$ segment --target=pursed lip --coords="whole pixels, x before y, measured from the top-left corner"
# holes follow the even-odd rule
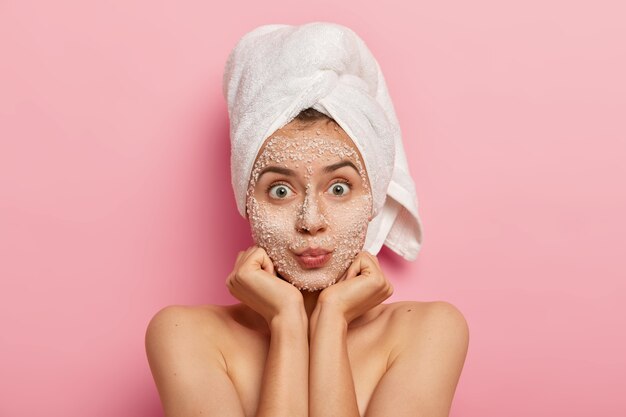
[[[302,267],[306,269],[318,268],[324,265],[332,256],[333,251],[320,248],[308,248],[303,251],[299,253],[295,253],[296,258]]]

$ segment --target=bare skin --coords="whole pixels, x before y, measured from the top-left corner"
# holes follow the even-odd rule
[[[302,291],[279,277],[265,249],[254,246],[240,253],[226,282],[230,291],[241,303],[228,306],[169,306],[158,312],[151,321],[146,332],[146,351],[166,416],[197,416],[248,417],[259,416],[322,417],[447,416],[466,356],[469,336],[467,324],[462,314],[450,303],[407,301],[385,304],[393,289],[374,255],[361,251],[338,282],[320,291]],[[329,233],[324,223],[316,224],[316,215],[306,215],[308,223],[297,230],[305,237]],[[302,165],[291,178],[280,178],[293,188],[293,202],[302,194],[306,169]],[[359,190],[358,179],[348,166],[331,175],[349,177],[352,187],[350,199],[368,191],[366,187]],[[312,127],[354,146],[343,130],[336,130],[333,125],[321,122]],[[324,193],[330,177],[314,176],[313,181],[320,188],[319,199],[338,205],[336,197]],[[291,123],[278,132],[284,135],[296,134]],[[260,192],[256,198],[270,198]],[[266,181],[277,180],[266,174]]]

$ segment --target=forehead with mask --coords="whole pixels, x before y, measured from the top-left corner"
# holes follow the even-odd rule
[[[255,243],[266,250],[274,265],[278,275],[301,290],[318,291],[336,282],[344,273],[364,245],[368,224],[372,216],[372,196],[367,174],[360,153],[350,138],[333,120],[309,108],[291,122],[267,138],[260,150],[253,166],[246,197],[246,210]]]

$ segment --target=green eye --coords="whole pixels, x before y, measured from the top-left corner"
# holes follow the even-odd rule
[[[336,196],[342,196],[348,194],[350,190],[349,184],[346,182],[336,182],[329,187],[328,191],[332,194]]]
[[[272,198],[279,199],[283,199],[289,196],[290,196],[292,191],[286,185],[280,184],[278,184],[273,186],[269,188],[269,193]]]

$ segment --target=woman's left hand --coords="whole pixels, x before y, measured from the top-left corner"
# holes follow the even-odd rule
[[[353,320],[381,303],[392,295],[393,287],[381,270],[377,257],[363,250],[355,258],[352,263],[337,283],[328,287],[321,292],[318,299],[318,306],[322,307],[329,306],[339,309],[348,324]]]

